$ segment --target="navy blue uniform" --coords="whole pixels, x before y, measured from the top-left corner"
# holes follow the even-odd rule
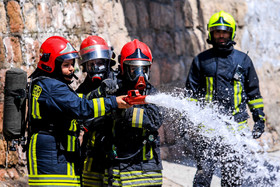
[[[39,79],[32,84],[32,97],[31,116],[29,142],[29,148],[27,154],[28,158],[29,186],[80,186],[80,159],[80,153],[78,135],[79,137],[80,130],[75,119],[83,119],[102,116],[113,109],[117,108],[117,105],[115,97],[105,98],[101,98],[89,100],[80,97],[66,84],[55,79],[47,78]]]
[[[108,155],[111,159],[110,167],[106,170],[105,180],[104,183],[110,186],[162,186],[162,166],[160,156],[160,142],[157,129],[158,130],[162,124],[162,115],[160,114],[160,110],[156,105],[150,104],[146,104],[144,105],[134,105],[130,108],[125,110],[117,110],[113,122],[111,151]],[[156,89],[147,82],[147,87],[144,92],[140,93],[143,95],[151,95],[156,93]],[[128,83],[123,83],[121,88],[118,92],[117,95],[127,94],[128,90]]]
[[[212,102],[219,105],[220,112],[226,115],[233,116],[234,120],[239,124],[239,130],[247,128],[247,120],[249,116],[247,112],[246,105],[247,104],[252,112],[254,121],[256,122],[264,119],[263,106],[264,108],[263,100],[259,88],[259,83],[257,75],[252,62],[248,55],[231,47],[228,51],[220,51],[215,48],[212,48],[201,53],[195,57],[192,63],[186,83],[186,88],[189,96],[194,99],[207,103]],[[191,137],[195,148],[195,157],[197,161],[197,171],[194,180],[194,187],[205,187],[210,186],[217,159],[215,160],[216,157],[221,157],[222,167],[222,186],[239,186],[242,182],[242,158],[233,158],[227,155],[235,153],[234,149],[226,145],[220,145],[219,140],[213,141],[199,135],[198,133]]]

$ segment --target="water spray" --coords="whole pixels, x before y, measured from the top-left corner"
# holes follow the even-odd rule
[[[229,152],[225,154],[232,159],[241,159],[243,164],[238,166],[243,172],[243,181],[245,186],[260,186],[264,187],[269,186],[276,186],[280,184],[280,163],[278,163],[267,160],[267,153],[259,143],[252,138],[252,134],[248,126],[244,128],[240,128],[240,125],[234,121],[232,117],[219,113],[219,107],[213,104],[205,105],[200,105],[200,103],[195,101],[191,101],[191,99],[182,97],[175,97],[167,94],[159,93],[161,94],[145,96],[142,101],[160,106],[169,109],[168,111],[174,111],[180,114],[180,118],[186,120],[180,120],[186,131],[192,131],[196,129],[199,136],[211,141],[214,140],[215,148],[220,149],[226,147],[234,151],[231,153]],[[173,116],[169,112],[168,117]],[[229,168],[226,172],[232,172]],[[228,167],[232,167],[229,162]],[[218,160],[221,162],[224,160]],[[230,174],[234,175],[236,174],[232,173]]]

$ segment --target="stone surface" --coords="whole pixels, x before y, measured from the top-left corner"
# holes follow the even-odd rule
[[[51,9],[52,11],[53,18],[52,23],[54,28],[58,30],[65,30],[64,19],[63,10],[64,10],[62,6],[60,5],[62,4],[57,3],[53,5]],[[66,17],[67,19],[67,14]]]
[[[39,43],[38,41],[33,39],[34,38],[26,38],[24,39],[25,43],[24,41],[25,47],[25,59],[24,61],[26,65],[32,66],[36,67],[37,63],[39,60],[39,50],[40,48]]]
[[[31,3],[25,3],[23,7],[23,15],[25,19],[24,18],[25,22],[25,27],[28,31],[29,32],[36,32],[38,30],[37,25],[36,13],[36,9],[34,5]]]
[[[49,29],[50,28],[52,19],[51,14],[49,8],[50,7],[48,3],[42,2],[43,3],[38,3],[37,6],[37,13],[39,25],[39,31],[45,31]]]
[[[10,22],[9,20],[10,29],[12,33],[17,33],[21,34],[23,31],[24,26],[19,4],[15,1],[9,1],[7,4],[7,14],[9,17]]]
[[[1,19],[0,26],[0,32],[2,33],[6,33],[7,31],[7,25],[6,12],[5,7],[3,2],[0,2],[0,21]]]
[[[68,30],[69,29],[81,28],[82,24],[83,24],[82,21],[81,13],[79,4],[77,3],[66,3],[68,4],[64,7],[65,20],[65,24]]]
[[[22,57],[22,53],[21,48],[20,41],[18,37],[7,37],[2,41],[4,41],[4,45],[6,50],[6,62],[10,63],[8,64],[6,68],[13,67],[20,67],[22,62],[23,62]]]
[[[4,68],[5,58],[5,50],[4,46],[3,39],[4,38],[0,37],[0,68]]]

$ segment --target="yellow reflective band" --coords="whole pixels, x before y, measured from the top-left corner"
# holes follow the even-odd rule
[[[247,120],[245,120],[241,122],[238,122],[239,125],[246,124],[247,124]]]
[[[216,130],[212,128],[204,129],[207,127],[203,124],[201,122],[198,126],[198,128],[204,130],[206,132],[212,132]]]
[[[86,95],[86,99],[89,99],[89,97],[91,94],[91,92]]]
[[[76,132],[77,130],[77,123],[76,119],[73,119],[71,122],[71,124],[69,130],[70,131]]]
[[[101,96],[100,86],[99,88],[98,86],[98,95]]]
[[[124,178],[138,177],[145,176],[158,176],[156,177],[162,176],[162,174],[160,170],[156,171],[133,171],[121,172],[118,170],[116,170],[117,173],[117,171],[119,172],[121,176],[128,176],[126,177],[121,177]]]
[[[80,187],[80,183],[78,184],[74,184],[64,183],[66,184],[61,183],[58,181],[60,183],[29,183],[29,186],[58,186],[56,187],[63,186],[69,186],[67,187],[75,186],[79,186]]]
[[[82,177],[83,185],[86,186],[101,186],[99,187],[103,186],[103,184],[104,174],[102,173],[87,171],[83,171]]]
[[[33,119],[41,119],[39,106],[38,99],[37,97],[32,97],[32,115]]]
[[[83,98],[85,96],[81,93],[78,93],[78,97]]]
[[[193,101],[198,102],[198,100],[193,98],[187,98],[187,101]]]
[[[46,174],[42,175],[29,175],[29,180],[28,178],[29,184],[29,186],[80,186],[80,177],[75,175],[71,176],[67,175],[49,175]]]
[[[241,82],[239,81],[234,80],[234,110],[233,115],[237,114],[237,112],[238,114],[240,110],[239,107],[241,103],[242,99],[242,89]]]
[[[100,99],[101,111],[101,116],[105,115],[105,105],[104,98],[98,98]]]
[[[93,160],[93,158],[91,157],[87,157],[85,161],[84,162],[84,171],[90,171],[92,166]]]
[[[120,172],[122,183],[123,186],[145,186],[154,185],[158,185],[162,184],[162,175],[161,171],[153,171],[149,172],[143,171],[135,171],[131,172]]]
[[[213,98],[213,77],[206,77],[206,94],[205,99],[206,101],[211,102]]]
[[[119,182],[121,181],[116,181],[116,178],[114,183],[113,181],[113,186],[124,186]]]
[[[76,137],[75,136],[67,135],[67,141],[68,139],[67,144],[67,151],[70,152],[75,152],[75,147]]]
[[[96,99],[91,100],[93,101],[94,109],[94,117],[98,117],[98,114],[99,110],[98,112],[99,107],[98,109],[98,104]]]
[[[246,126],[242,125],[238,126],[238,129],[236,130],[240,131],[246,128]]]
[[[75,174],[74,163],[72,162],[68,162],[67,165],[67,175],[70,176],[75,176]]]
[[[153,159],[153,150],[151,145],[150,150],[150,159]]]
[[[259,115],[259,118],[263,120],[264,121],[266,121],[265,117],[261,115]]]
[[[29,152],[28,150],[29,157],[29,165],[30,175],[36,175],[38,174],[37,167],[37,163],[36,146],[38,133],[34,134],[33,134],[30,141],[29,146]]]
[[[259,108],[263,108],[264,106],[263,99],[261,98],[253,100],[252,100],[248,102],[249,108],[251,109],[255,108],[255,109]]]
[[[148,160],[146,157],[146,148],[147,150],[146,143],[143,147],[143,160]],[[150,147],[150,158],[148,159],[153,159],[153,150],[151,145]]]
[[[132,123],[132,127],[142,128],[143,121],[144,109],[136,108],[134,108],[133,111]]]
[[[94,147],[95,143],[96,136],[96,132],[95,130],[92,134],[91,138],[91,142],[90,146],[93,147]]]
[[[94,118],[105,115],[105,107],[104,98],[99,98],[91,100],[93,101],[94,109]]]
[[[146,155],[146,143],[143,147],[143,160],[147,160]]]
[[[104,174],[102,173],[95,172],[89,171],[85,171],[84,169],[83,174],[83,176],[93,179],[100,179],[104,177]]]
[[[35,119],[41,119],[39,107],[38,98],[39,98],[42,91],[42,88],[38,85],[35,84],[32,91],[32,117]]]
[[[162,185],[162,174],[160,170],[158,171],[135,171],[121,172],[118,170],[113,169],[113,182],[114,186],[147,186]],[[108,170],[105,170],[104,184],[108,184]]]

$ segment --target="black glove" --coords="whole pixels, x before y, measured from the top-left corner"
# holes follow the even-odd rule
[[[115,93],[117,91],[119,87],[118,86],[117,81],[109,78],[106,79],[101,82],[100,89],[102,93],[103,91],[104,95],[105,93],[110,95],[111,94]]]
[[[261,137],[261,136],[264,131],[265,126],[264,121],[265,120],[257,120],[259,121],[255,122],[252,133],[254,139],[256,139],[260,137]]]

